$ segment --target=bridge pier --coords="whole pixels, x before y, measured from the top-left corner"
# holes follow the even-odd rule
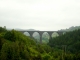
[[[42,36],[43,32],[38,32],[40,36],[40,44],[42,44]]]
[[[48,32],[48,33],[50,37],[49,39],[53,38],[52,37],[52,33],[54,32]]]
[[[40,36],[40,44],[42,44],[42,36]]]
[[[30,34],[30,37],[33,38],[33,36],[34,35]]]

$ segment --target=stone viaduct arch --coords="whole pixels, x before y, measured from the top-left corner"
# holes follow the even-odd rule
[[[59,36],[63,34],[64,32],[65,31],[19,31],[23,33],[26,32],[28,32],[29,33],[31,38],[32,38],[34,33],[36,32],[39,33],[40,37],[40,43],[42,43],[42,34],[45,32],[47,32],[49,35],[51,39],[53,37],[51,37],[54,32],[58,33],[59,35]]]

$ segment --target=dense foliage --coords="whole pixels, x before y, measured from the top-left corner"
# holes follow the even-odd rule
[[[40,44],[35,42],[35,40],[31,38],[26,36],[23,34],[19,32],[14,30],[8,31],[5,29],[1,27],[0,28],[0,60],[64,60],[62,59],[67,60],[80,60],[80,47],[79,49],[80,45],[80,30],[75,31],[71,32],[69,32],[61,36],[57,37],[53,39],[50,39],[49,43],[48,44],[50,45],[44,44]],[[61,48],[62,44],[63,45],[64,45],[68,46],[66,47],[67,49],[66,54],[63,48],[62,50]],[[64,46],[62,47],[64,48]]]
[[[71,53],[75,55],[76,56],[80,59],[80,29],[78,30],[73,31],[69,32],[66,32],[65,34],[58,37],[57,37],[50,39],[48,44],[52,47],[59,49],[63,49],[65,53],[69,53],[70,54]],[[69,56],[69,55],[68,54],[68,56]],[[72,55],[71,54],[71,56],[72,56]],[[78,55],[79,56],[77,56],[77,55]],[[78,60],[78,59],[77,58],[77,60]]]
[[[51,60],[52,59],[53,60],[53,56],[50,55],[52,50],[51,47],[50,47],[47,45],[42,44],[42,45],[35,42],[35,40],[29,37],[28,37],[23,34],[19,32],[14,30],[8,31],[5,29],[1,27],[0,30],[0,60]]]

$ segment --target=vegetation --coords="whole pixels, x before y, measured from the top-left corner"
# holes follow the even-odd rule
[[[49,52],[52,50],[48,45],[43,45],[45,44],[40,45],[42,44],[37,44],[34,40],[26,36],[19,32],[14,30],[8,31],[6,29],[2,28],[0,28],[1,32],[0,30],[0,60],[44,60],[48,59],[49,60],[53,58],[51,57]]]
[[[61,49],[60,50],[62,49],[64,54],[66,54],[65,57],[67,60],[69,60],[68,58],[71,58],[69,59],[71,60],[71,59],[74,60],[80,60],[80,28],[79,30],[71,31],[72,32],[67,32],[63,35],[50,39],[48,44],[52,47],[54,47],[54,49],[59,49],[57,50]]]
[[[36,43],[34,39],[31,38],[26,36],[23,34],[19,32],[14,30],[8,31],[4,28],[0,27],[0,60],[80,60],[80,30],[72,31],[74,32],[68,32],[65,34],[55,38],[50,39],[48,44],[42,44]]]
[[[80,29],[80,26],[73,26],[67,29],[62,29],[58,31],[72,31]]]

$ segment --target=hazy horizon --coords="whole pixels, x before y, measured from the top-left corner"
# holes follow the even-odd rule
[[[16,29],[33,29],[43,31],[43,30],[48,31],[48,30],[51,31],[56,31],[61,29],[65,29],[70,27],[73,26],[80,26],[80,0],[0,0],[0,26],[3,26],[1,27],[6,26],[8,28],[14,29],[18,28]]]
[[[6,29],[11,30],[11,29],[20,30],[25,30],[36,31],[57,31],[64,30],[68,29],[68,30],[72,28],[73,27],[74,27],[75,30],[75,27],[79,27],[80,26],[72,26],[67,28],[56,30],[43,30],[31,29],[32,28],[29,29],[25,28],[27,29],[15,28],[8,28],[6,27]],[[5,26],[0,26],[4,28]]]

